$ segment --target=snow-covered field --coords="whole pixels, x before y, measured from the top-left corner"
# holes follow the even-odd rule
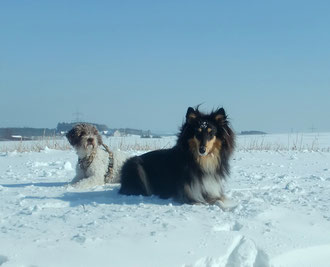
[[[67,184],[74,176],[77,157],[73,150],[57,150],[46,148],[40,152],[18,152],[14,150],[25,144],[13,143],[0,143],[0,240],[0,267],[17,266],[35,267],[60,266],[199,266],[211,267],[216,266],[330,266],[330,134],[285,134],[287,135],[238,136],[238,148],[232,160],[232,173],[226,187],[228,195],[239,204],[233,211],[223,211],[216,206],[190,205],[181,205],[171,200],[162,200],[156,197],[139,197],[123,196],[118,194],[119,185],[109,185],[84,191],[73,188]],[[106,139],[112,149],[121,149],[132,155],[147,149],[170,147],[175,142],[175,138],[150,139],[130,138]]]

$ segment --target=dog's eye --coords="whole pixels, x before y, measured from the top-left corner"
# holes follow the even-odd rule
[[[213,129],[209,132],[209,136],[212,138],[216,135],[216,131]]]
[[[208,140],[212,140],[214,137],[215,136],[213,132],[212,132],[208,134]]]
[[[200,131],[197,129],[196,133],[195,131],[195,135],[197,138],[201,138],[202,134],[203,135],[202,131]]]

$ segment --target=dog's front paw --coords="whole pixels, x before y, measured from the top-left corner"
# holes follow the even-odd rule
[[[232,199],[226,198],[228,197],[224,197],[220,200],[218,200],[213,204],[216,205],[222,209],[224,211],[229,211],[233,210],[237,207],[238,203]]]

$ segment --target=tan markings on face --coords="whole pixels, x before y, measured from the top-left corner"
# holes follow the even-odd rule
[[[202,132],[202,129],[200,128],[198,128],[198,132]]]
[[[206,146],[206,155],[213,152],[216,149],[220,150],[221,148],[221,141],[219,140],[214,136],[211,140],[207,141]],[[198,153],[200,145],[200,141],[195,137],[192,138],[188,141],[190,149],[194,154],[198,155]]]
[[[213,149],[214,144],[216,140],[216,139],[215,135],[211,140],[207,141],[206,146],[206,154],[208,155]]]
[[[205,156],[198,156],[196,159],[199,164],[204,171],[204,172],[209,173],[214,173],[219,167],[221,160],[221,155],[220,153],[222,144],[220,140],[215,137],[207,143],[207,153],[209,153]]]
[[[214,153],[216,154],[220,152],[222,144],[221,141],[214,136],[211,140],[207,141],[206,146],[206,155],[209,155]]]
[[[217,139],[216,139],[213,145],[213,147],[212,152],[217,153],[219,153],[220,152],[222,147],[222,143],[221,140]]]
[[[198,155],[198,151],[200,143],[198,139],[195,137],[192,138],[188,140],[189,147],[192,153],[196,156]]]
[[[213,130],[211,128],[207,128],[207,132],[209,133]]]

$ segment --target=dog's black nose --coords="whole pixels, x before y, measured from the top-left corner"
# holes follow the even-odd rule
[[[92,138],[88,138],[87,141],[89,143],[93,143],[94,139]]]
[[[206,147],[205,146],[201,146],[199,149],[200,154],[204,154],[206,151]]]

